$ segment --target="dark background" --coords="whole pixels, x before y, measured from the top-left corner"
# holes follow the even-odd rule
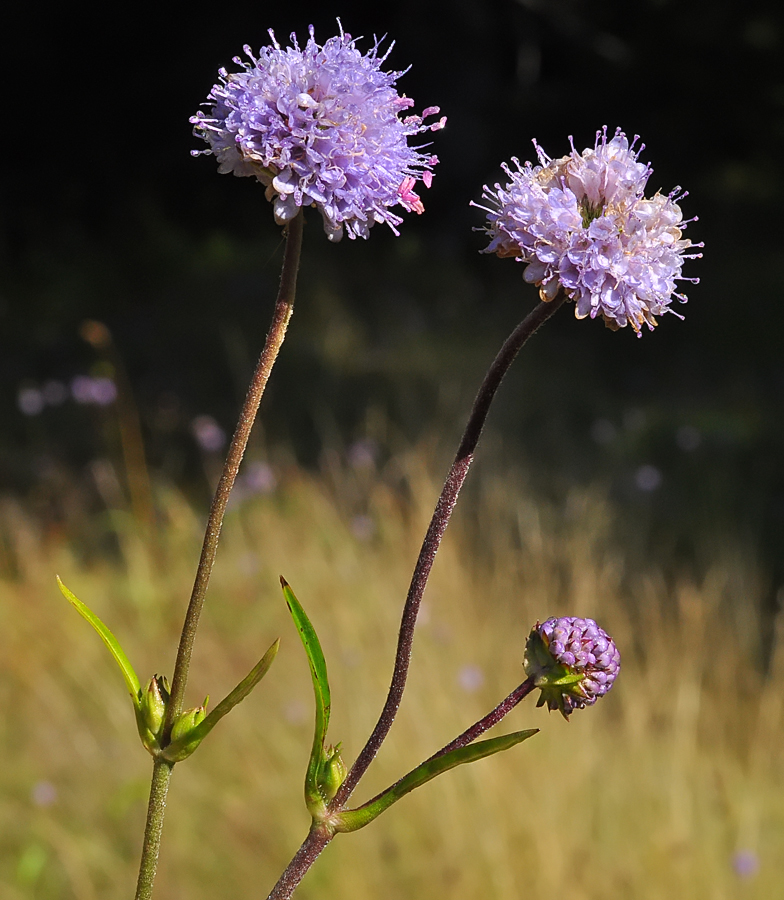
[[[663,553],[695,572],[728,535],[760,560],[769,610],[784,582],[784,527],[781,207],[784,199],[784,13],[779,2],[501,0],[381,4],[304,2],[277,9],[256,4],[130,4],[96,16],[83,6],[19,6],[3,23],[5,154],[2,181],[0,257],[0,491],[21,497],[44,523],[66,522],[76,495],[90,509],[92,459],[119,454],[113,412],[67,401],[24,416],[18,392],[86,374],[118,373],[79,333],[85,319],[107,324],[139,408],[150,470],[207,502],[206,482],[190,423],[207,413],[229,432],[270,316],[281,257],[281,238],[259,184],[216,174],[214,160],[188,156],[201,146],[187,122],[233,55],[268,42],[268,26],[283,44],[293,29],[304,44],[310,22],[320,43],[336,32],[335,16],[366,50],[374,33],[397,40],[387,67],[410,70],[398,84],[422,108],[438,104],[450,121],[432,140],[441,162],[422,217],[409,216],[398,239],[378,225],[369,240],[329,245],[314,214],[307,229],[297,312],[265,404],[257,453],[288,447],[303,465],[318,466],[325,446],[342,448],[359,438],[374,437],[386,453],[398,443],[438,433],[447,459],[482,373],[503,339],[536,300],[514,262],[482,256],[481,212],[468,206],[511,156],[532,159],[534,136],[553,157],[590,144],[601,125],[641,135],[654,168],[650,191],[682,185],[691,192],[683,204],[692,240],[705,242],[705,257],[686,266],[702,283],[686,286],[685,322],[666,315],[654,333],[609,332],[597,321],[576,322],[567,307],[525,351],[499,397],[485,453],[546,496],[563,498],[570,485],[600,482],[617,502],[626,541],[642,554]]]

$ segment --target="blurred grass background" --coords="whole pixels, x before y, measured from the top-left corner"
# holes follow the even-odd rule
[[[503,723],[507,730],[539,726],[543,732],[518,749],[446,775],[406,798],[365,831],[337,838],[302,884],[300,896],[507,898],[563,895],[572,898],[767,898],[776,895],[784,877],[784,753],[781,738],[784,689],[784,620],[780,619],[768,667],[761,664],[759,572],[752,554],[728,544],[697,581],[673,573],[666,560],[637,560],[612,537],[613,508],[600,491],[573,490],[562,509],[531,496],[513,473],[484,472],[479,464],[470,507],[458,508],[426,595],[409,684],[396,726],[356,797],[369,798],[482,715],[522,679],[521,658],[526,632],[537,618],[566,613],[595,616],[615,637],[623,653],[623,673],[609,697],[567,723],[526,701]],[[430,449],[421,445],[378,467],[368,456],[333,454],[319,474],[309,474],[283,457],[275,461],[276,486],[233,505],[197,645],[189,693],[191,702],[224,696],[279,634],[284,639],[277,662],[252,697],[226,719],[192,760],[175,768],[157,892],[162,897],[264,896],[303,837],[308,824],[301,794],[314,714],[308,669],[277,585],[278,573],[288,577],[321,633],[333,686],[332,740],[343,740],[347,759],[358,751],[378,715],[389,677],[395,633],[410,568],[437,492]],[[45,535],[21,507],[7,500],[3,507],[0,648],[4,665],[0,832],[0,896],[4,898],[107,898],[128,896],[137,865],[150,765],[136,738],[131,708],[118,673],[101,642],[62,598],[53,583],[54,571],[114,629],[142,677],[169,670],[200,541],[200,515],[171,487],[156,495],[162,517],[153,537],[144,537],[122,509],[84,525],[116,541],[112,555],[87,561],[68,535]]]
[[[527,703],[507,725],[544,731],[508,755],[451,773],[407,798],[366,831],[336,840],[302,886],[301,896],[604,897],[764,898],[780,895],[784,879],[781,611],[784,599],[784,440],[781,290],[784,132],[784,6],[775,2],[516,0],[404,0],[384,8],[310,1],[275,11],[193,2],[130,6],[112,23],[81,8],[8,7],[0,31],[16,130],[0,187],[0,898],[127,897],[135,876],[149,773],[120,679],[102,645],[55,591],[54,572],[115,629],[143,678],[170,670],[212,485],[268,321],[280,265],[281,241],[257,184],[215,175],[214,161],[187,157],[197,144],[187,121],[233,54],[314,23],[319,41],[334,33],[336,14],[351,33],[396,38],[390,66],[412,69],[399,83],[420,109],[439,103],[450,122],[432,147],[441,160],[422,218],[409,217],[399,239],[378,226],[369,241],[328,245],[314,216],[307,226],[297,309],[239,483],[197,647],[189,699],[221,698],[280,634],[284,647],[269,677],[174,777],[158,894],[161,898],[264,895],[307,830],[300,794],[312,716],[308,670],[279,594],[278,574],[287,576],[322,634],[334,686],[333,738],[356,754],[378,715],[389,677],[398,617],[421,536],[480,378],[501,342],[535,301],[515,265],[479,255],[481,214],[468,206],[512,155],[530,159],[533,136],[553,155],[589,145],[602,124],[641,134],[654,169],[651,190],[684,184],[690,238],[706,242],[705,259],[688,264],[690,304],[638,340],[561,312],[525,350],[502,387],[430,587],[401,715],[358,800],[386,785],[488,710],[518,682],[524,638],[534,619],[571,612],[595,616],[619,639],[624,674],[607,700],[566,724]]]

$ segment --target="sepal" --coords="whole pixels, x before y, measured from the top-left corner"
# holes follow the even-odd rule
[[[155,757],[160,752],[160,742],[169,699],[169,684],[165,676],[154,675],[150,680],[142,693],[140,706],[135,709],[138,732],[143,745],[148,752]]]
[[[149,681],[142,695],[140,712],[145,727],[155,736],[159,736],[166,715],[167,707],[170,696],[170,688],[167,677],[155,674]]]
[[[585,678],[585,672],[576,672],[570,667],[557,661],[550,652],[547,637],[539,633],[537,625],[530,633],[526,643],[524,662],[526,674],[533,679],[536,687],[540,688],[541,693],[536,705],[538,708],[546,704],[550,710],[559,710],[567,721],[571,710],[565,698],[570,697],[581,699],[586,696],[580,684]]]

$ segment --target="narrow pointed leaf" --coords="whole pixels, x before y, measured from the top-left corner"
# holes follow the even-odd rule
[[[305,779],[305,793],[307,806],[313,812],[323,807],[324,803],[318,788],[319,775],[322,762],[324,744],[329,723],[331,702],[326,664],[318,637],[308,617],[287,582],[281,576],[281,584],[286,602],[299,634],[309,662],[314,691],[316,708],[313,745]]]
[[[382,793],[357,809],[343,811],[332,818],[337,831],[354,831],[363,827],[408,793],[446,771],[460,765],[478,760],[510,748],[533,736],[540,729],[530,729],[468,745],[424,762]]]
[[[136,709],[140,710],[141,693],[140,682],[131,664],[114,635],[98,616],[97,616],[64,585],[57,575],[57,584],[64,596],[81,615],[85,620],[89,622],[101,638],[120,668]]]
[[[171,762],[181,761],[191,754],[218,722],[243,700],[247,697],[268,671],[278,651],[280,640],[276,639],[259,662],[251,671],[201,722],[179,741],[174,741],[164,749],[162,755]]]

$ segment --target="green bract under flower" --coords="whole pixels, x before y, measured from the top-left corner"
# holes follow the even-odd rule
[[[378,42],[363,56],[350,35],[342,31],[322,46],[316,43],[312,25],[309,38],[303,50],[292,33],[290,48],[282,49],[271,30],[272,45],[263,47],[256,58],[247,45],[244,50],[250,61],[234,60],[244,71],[231,74],[221,68],[220,81],[210,92],[209,113],[200,112],[191,119],[195,134],[209,143],[209,150],[192,152],[216,155],[221,173],[256,177],[267,189],[267,198],[273,202],[276,221],[284,225],[305,205],[319,208],[328,238],[339,241],[345,228],[351,238],[367,237],[374,222],[386,222],[395,232],[402,219],[391,210],[396,206],[419,213],[425,208],[414,189],[418,180],[429,188],[437,158],[408,145],[408,138],[428,130],[435,131],[443,127],[445,118],[431,125],[422,124],[425,117],[439,113],[437,106],[426,109],[421,115],[400,115],[414,104],[393,87],[401,73],[380,70],[392,47],[380,57]]]

